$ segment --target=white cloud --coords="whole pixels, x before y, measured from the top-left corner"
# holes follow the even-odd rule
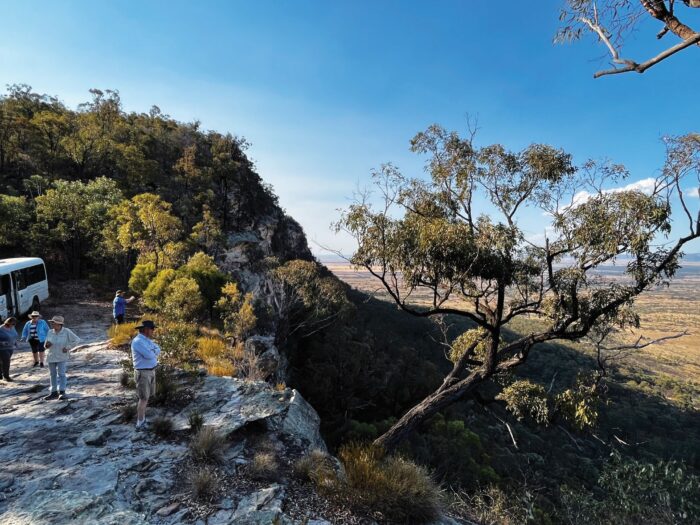
[[[700,190],[699,186],[694,188],[688,188],[684,190],[684,196],[686,196],[696,198],[700,198]]]
[[[639,191],[647,195],[651,195],[655,189],[656,183],[656,179],[650,177],[626,185],[622,187],[606,189],[602,193],[616,193],[630,191]],[[588,201],[593,195],[593,194],[585,190],[577,192],[573,197],[571,203],[563,208],[567,209],[572,207],[576,207]]]

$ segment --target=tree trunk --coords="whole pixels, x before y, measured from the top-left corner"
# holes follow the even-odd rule
[[[414,431],[416,427],[434,415],[439,411],[455,402],[481,385],[491,375],[480,369],[472,373],[466,378],[447,388],[440,387],[418,404],[412,408],[396,423],[386,432],[374,441],[374,445],[382,448],[387,452],[393,451],[402,440]]]

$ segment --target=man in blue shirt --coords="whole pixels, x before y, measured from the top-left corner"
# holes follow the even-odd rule
[[[155,376],[158,356],[161,351],[160,347],[151,339],[156,326],[152,320],[143,320],[140,325],[136,327],[140,333],[132,340],[131,345],[132,356],[135,373],[135,379],[138,397],[137,414],[137,421],[136,426],[137,430],[145,428],[146,424],[145,414],[148,401],[150,397],[155,394],[156,388]]]
[[[117,290],[113,302],[113,317],[116,324],[120,324],[124,323],[126,310],[126,305],[130,303],[135,300],[135,297],[133,296],[126,300],[124,297],[125,292],[121,290]]]

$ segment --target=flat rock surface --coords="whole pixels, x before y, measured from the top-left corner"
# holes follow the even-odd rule
[[[128,356],[124,351],[112,349],[104,341],[82,345],[73,353],[68,366],[68,400],[43,400],[49,392],[48,368],[32,367],[31,352],[20,350],[13,356],[11,368],[12,383],[0,383],[0,500],[0,514],[4,525],[26,524],[113,523],[122,525],[148,523],[193,523],[199,520],[205,523],[264,523],[271,519],[288,522],[281,511],[285,489],[274,482],[267,487],[250,488],[228,495],[224,509],[203,518],[190,511],[181,493],[188,490],[177,470],[189,456],[188,447],[189,431],[187,418],[192,409],[202,413],[206,425],[216,427],[222,434],[231,435],[254,421],[270,429],[266,439],[279,443],[288,443],[301,453],[312,448],[326,448],[318,432],[318,416],[295,390],[277,391],[265,383],[248,383],[234,379],[210,377],[192,379],[193,400],[185,407],[149,408],[148,418],[152,421],[157,415],[168,416],[175,424],[175,433],[170,439],[159,439],[151,431],[137,432],[132,423],[124,423],[118,407],[134,401],[134,392],[121,386],[121,360]],[[232,470],[246,462],[245,438],[231,438],[225,457]],[[306,421],[300,420],[300,413],[309,417]]]

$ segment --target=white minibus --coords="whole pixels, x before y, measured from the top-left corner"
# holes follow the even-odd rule
[[[33,310],[38,310],[42,302],[49,298],[47,274],[43,260],[39,258],[22,257],[16,258],[0,259],[0,322],[9,316],[19,317]]]

